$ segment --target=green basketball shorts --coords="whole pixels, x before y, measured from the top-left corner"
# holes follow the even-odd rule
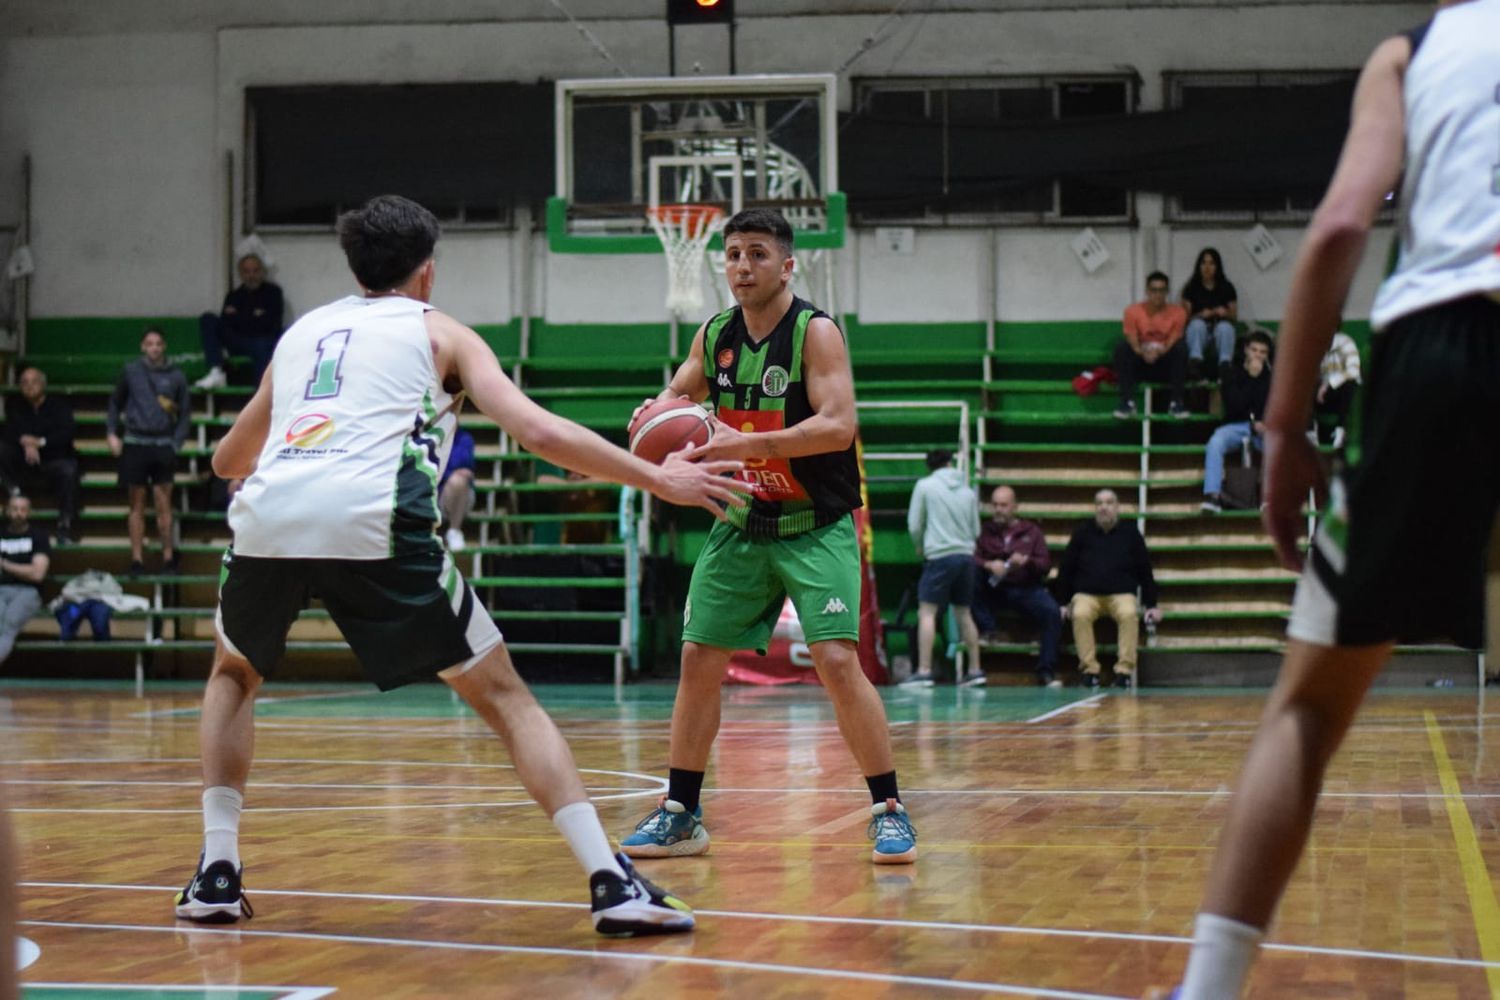
[[[694,568],[684,613],[683,640],[726,649],[753,649],[764,654],[786,597],[790,597],[798,613],[806,641],[858,640],[861,579],[858,544],[852,516],[846,515],[834,523],[789,538],[755,538],[726,523],[716,522]]]

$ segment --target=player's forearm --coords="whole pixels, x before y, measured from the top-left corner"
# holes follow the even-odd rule
[[[854,438],[855,426],[854,421],[830,417],[822,414],[816,414],[790,428],[747,435],[749,452],[744,458],[795,458],[841,451],[850,446]]]
[[[650,491],[655,484],[655,467],[615,446],[596,433],[573,422],[543,411],[544,415],[514,437],[522,447],[554,464],[581,473],[587,477],[614,482]]]
[[[1304,431],[1310,419],[1314,396],[1320,379],[1321,362],[1331,342],[1366,243],[1368,228],[1356,221],[1345,222],[1321,218],[1315,221],[1297,261],[1277,348],[1277,358],[1265,422],[1270,429],[1291,433]]]

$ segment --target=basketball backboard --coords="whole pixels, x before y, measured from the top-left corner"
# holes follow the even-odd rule
[[[652,206],[667,203],[715,204],[727,213],[754,206],[776,207],[792,222],[800,250],[842,247],[845,221],[844,197],[837,190],[836,77],[830,74],[563,80],[556,82],[556,189],[548,205],[548,241],[555,252],[610,253],[661,253],[662,247],[647,219]]]

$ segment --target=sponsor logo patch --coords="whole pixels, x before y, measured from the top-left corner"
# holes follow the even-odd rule
[[[716,382],[720,387],[728,390],[732,390],[734,386],[733,380],[724,372],[720,372],[716,378]]]
[[[786,392],[791,381],[788,372],[782,367],[773,365],[764,371],[761,386],[763,394],[770,397],[780,397]]]
[[[335,423],[331,417],[321,413],[305,413],[295,418],[285,432],[285,442],[296,449],[312,449],[324,443],[334,434]]]
[[[733,363],[734,357],[734,350],[727,348],[719,351],[716,356],[717,367],[722,368],[727,368]]]
[[[840,598],[836,597],[831,597],[820,614],[842,614],[848,612],[848,608]]]

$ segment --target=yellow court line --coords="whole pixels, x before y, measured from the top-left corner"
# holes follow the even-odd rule
[[[1500,904],[1497,900],[1469,813],[1437,722],[1432,712],[1424,712],[1430,742],[1444,793],[1444,800],[1456,844],[1482,956],[1488,962],[1500,961]],[[1487,968],[1486,973],[1492,1000],[1500,1000],[1500,968]]]

